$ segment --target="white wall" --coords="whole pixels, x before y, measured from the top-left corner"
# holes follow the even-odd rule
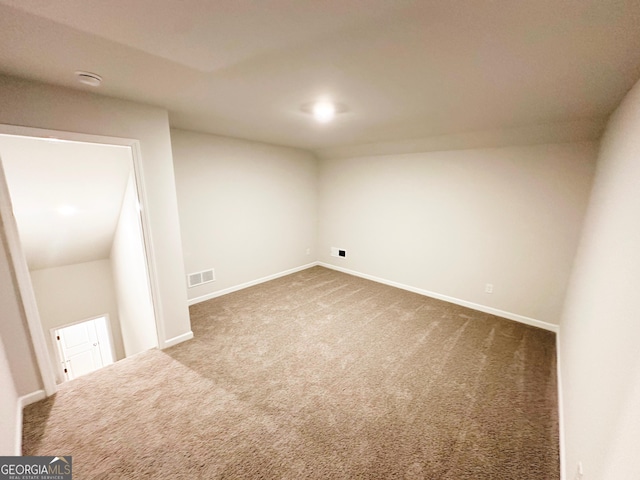
[[[21,434],[20,423],[22,419],[20,391],[30,392],[31,385],[38,384],[39,379],[33,369],[24,369],[22,364],[10,361],[10,358],[22,358],[24,363],[36,365],[36,359],[31,345],[28,338],[24,334],[27,329],[26,318],[22,305],[15,272],[10,261],[9,243],[6,236],[7,224],[14,220],[3,215],[0,221],[0,456],[6,456],[19,454],[21,443]],[[8,210],[10,204],[7,190],[0,198],[3,212]],[[4,177],[0,181],[5,182]]]
[[[22,355],[27,361],[36,362],[29,343],[20,334],[26,326],[22,310],[18,298],[18,293],[13,272],[9,267],[9,253],[3,225],[0,229],[0,372],[0,456],[15,455],[20,433],[17,429],[18,423],[21,419],[18,401],[20,386],[24,389],[29,388],[29,381],[37,380],[33,378],[23,378],[19,376],[22,371],[19,365],[11,364],[8,360],[9,354]]]
[[[14,354],[22,351],[31,361],[36,363],[29,345],[21,336],[16,335],[15,329],[22,327],[24,321],[17,298],[17,290],[14,286],[14,278],[8,267],[8,250],[3,228],[0,233],[0,312],[2,312],[2,319],[0,323],[0,456],[15,455],[19,432],[16,430],[20,417],[18,407],[18,386],[17,382],[20,369],[15,365],[11,365],[8,360],[8,352],[5,346],[6,339],[16,338],[16,342],[13,346]]]
[[[109,260],[105,259],[90,262],[31,271],[31,278],[45,336],[48,346],[52,365],[57,365],[58,359],[50,333],[50,329],[70,324],[105,314],[109,315],[111,330],[115,349],[116,361],[125,357],[118,313],[118,308],[111,267]],[[61,375],[57,381],[62,381]]]
[[[0,75],[0,123],[134,139],[139,139],[144,173],[144,181],[151,227],[150,237],[153,244],[157,273],[162,322],[165,336],[167,340],[187,338],[190,332],[190,325],[184,281],[184,267],[181,252],[181,244],[173,169],[168,114],[166,110],[134,103],[8,77]],[[43,387],[34,358],[30,352],[28,331],[21,315],[3,314],[2,336],[7,344],[25,346],[20,348],[7,349],[7,356],[16,380],[19,394],[28,394]],[[0,257],[0,271],[6,271],[9,267],[5,257]]]
[[[124,348],[127,357],[157,346],[157,334],[154,314],[148,279],[144,247],[134,177],[130,176],[122,203],[122,209],[114,237],[110,258],[113,275]]]
[[[597,149],[594,143],[582,143],[435,152],[326,160],[320,161],[319,257],[320,261],[442,295],[557,325],[591,184]],[[348,250],[346,259],[329,256],[331,246]],[[494,285],[494,294],[483,293],[486,282]]]
[[[217,281],[189,289],[188,295],[191,299],[307,264],[317,259],[315,250],[317,219],[317,161],[312,154],[300,150],[216,136],[176,130],[172,130],[172,140],[185,265],[187,272],[195,272],[210,268],[215,268]]]
[[[611,119],[603,139],[593,191],[561,324],[560,342],[561,378],[564,398],[563,409],[565,421],[567,478],[573,478],[578,460],[584,463],[585,479],[640,479],[640,462],[637,455],[640,442],[640,311],[638,305],[640,281],[640,82],[627,96]]]
[[[5,351],[18,394],[23,395],[40,389],[40,379],[35,367],[37,363],[33,349],[31,345],[30,338],[27,334],[28,329],[27,322],[22,305],[15,275],[10,258],[10,254],[6,237],[4,223],[0,229],[0,337],[4,341]],[[25,365],[33,367],[25,369]]]
[[[16,455],[17,438],[20,433],[18,430],[18,422],[21,418],[18,408],[19,408],[18,397],[14,382],[5,352],[4,344],[0,337],[0,384],[3,388],[0,388],[0,456],[9,456]]]

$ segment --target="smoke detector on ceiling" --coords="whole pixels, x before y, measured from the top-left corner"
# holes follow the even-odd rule
[[[82,71],[76,71],[75,74],[77,79],[80,83],[94,87],[100,86],[102,82],[102,77],[94,73]]]

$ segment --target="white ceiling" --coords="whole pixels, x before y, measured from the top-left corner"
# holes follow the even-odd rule
[[[640,76],[640,0],[332,0],[314,1],[292,0],[135,0],[64,0],[0,0],[0,72],[86,90],[74,81],[74,70],[89,70],[105,77],[100,93],[162,106],[168,109],[172,126],[313,149],[508,128],[606,117]],[[322,95],[347,104],[350,110],[330,125],[317,125],[298,108]]]
[[[6,175],[22,245],[30,270],[49,268],[109,258],[126,186],[132,167],[132,159],[129,147],[114,146],[0,135],[0,154]],[[63,212],[75,208],[75,213]]]

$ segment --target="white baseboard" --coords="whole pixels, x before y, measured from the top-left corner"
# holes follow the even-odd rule
[[[46,398],[46,392],[43,390],[38,390],[29,394],[19,397],[16,406],[16,435],[15,456],[22,456],[22,442],[23,420],[23,410],[26,406]]]
[[[502,317],[522,323],[544,329],[555,333],[556,347],[557,385],[559,436],[560,480],[566,480],[565,464],[566,464],[565,428],[563,409],[563,396],[561,368],[560,341],[560,327],[557,325],[520,315],[448,296],[409,286],[377,277],[318,261],[318,265],[331,269],[370,280],[423,295],[438,299]]]
[[[271,275],[221,290],[214,292],[188,300],[189,306],[199,303],[221,296],[253,286],[288,275],[310,268],[319,264],[318,262],[314,262],[298,267],[297,267]]]
[[[168,348],[188,340],[192,339],[194,335],[192,331],[183,334],[164,341],[164,343],[162,347],[162,349]]]
[[[18,456],[22,456],[22,442],[23,420],[23,408],[22,403],[20,398],[19,398],[16,405],[16,418],[15,441],[15,451],[14,455]]]
[[[565,430],[563,407],[564,407],[563,400],[563,389],[561,369],[560,342],[560,331],[556,331],[556,349],[557,383],[558,414],[559,434],[559,450],[560,472],[560,480],[566,480],[566,471],[565,473],[566,459]]]
[[[21,408],[23,408],[31,404],[46,398],[46,394],[44,390],[38,390],[32,393],[19,397],[19,401]]]
[[[331,269],[377,282],[433,298],[445,301],[508,319],[554,332],[558,332],[558,325],[506,311],[433,292],[377,277],[323,262],[313,262],[308,264],[271,275],[255,280],[197,297],[189,300],[187,304],[192,305],[237,291],[262,283],[319,265],[323,267]]]
[[[356,276],[405,290],[422,295],[437,299],[501,317],[554,332],[558,332],[558,325],[553,324],[532,318],[471,302],[429,291],[392,281],[329,264],[318,261],[318,265],[348,274]]]

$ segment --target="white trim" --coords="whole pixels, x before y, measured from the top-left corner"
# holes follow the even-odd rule
[[[515,321],[554,332],[558,331],[558,325],[553,324],[532,318],[509,312],[441,294],[414,287],[362,273],[319,261],[318,265],[344,273],[356,276],[415,293],[455,304]]]
[[[23,421],[23,410],[26,406],[46,398],[48,394],[43,390],[38,390],[36,391],[18,398],[16,406],[17,410],[16,421],[16,437],[15,456],[22,456],[22,443]]]
[[[37,364],[44,389],[47,395],[52,395],[56,390],[54,373],[50,362],[47,346],[31,280],[30,274],[20,239],[17,224],[15,219],[10,195],[2,161],[0,157],[0,221],[4,231],[8,246],[10,261],[13,267],[13,275],[19,295],[18,301],[22,304],[33,346]]]
[[[140,144],[139,140],[128,138],[115,137],[4,124],[0,124],[0,134],[41,138],[53,138],[68,141],[125,146],[130,148],[136,184],[136,195],[141,208],[141,222],[149,283],[154,310],[158,345],[163,345],[166,338],[163,312],[159,295],[159,282],[150,227],[151,223],[146,206],[147,202],[144,186],[144,177]],[[51,395],[57,391],[54,373],[37,307],[29,274],[11,207],[9,192],[4,179],[4,171],[0,160],[0,203],[2,207],[1,218],[6,234],[13,266],[16,273],[16,279],[25,311],[38,366],[46,394]],[[5,200],[8,200],[8,211],[5,207]]]
[[[288,275],[319,265],[319,262],[313,262],[302,266],[297,267],[271,275],[221,290],[216,291],[205,295],[193,298],[188,301],[189,306],[199,303],[221,296],[253,286]]]
[[[38,390],[28,394],[19,397],[19,402],[21,409],[29,405],[37,402],[46,398],[47,398],[46,392],[43,390]]]
[[[49,329],[52,344],[54,347],[56,359],[55,372],[57,377],[57,381],[61,383],[68,381],[64,372],[64,366],[63,368],[64,360],[63,355],[55,333],[58,327],[53,327]]]
[[[559,436],[559,452],[560,474],[560,480],[565,480],[566,478],[565,466],[566,462],[565,426],[563,410],[563,389],[561,369],[560,350],[560,328],[556,333],[556,349],[557,383],[558,414]]]
[[[138,140],[130,144],[133,161],[135,186],[136,188],[135,195],[141,210],[139,217],[145,255],[147,275],[154,313],[156,328],[157,345],[163,345],[166,340],[166,334],[164,317],[164,313],[160,299],[160,285],[157,266],[155,262],[155,250],[152,237],[151,222],[148,210],[145,206],[148,204],[145,188],[143,165],[140,144]]]
[[[23,421],[23,408],[21,398],[18,398],[16,405],[16,418],[15,441],[15,445],[14,456],[22,456],[22,443]]]
[[[535,319],[466,301],[394,282],[322,262],[317,262],[317,264],[324,267],[370,280],[423,295],[438,299],[495,315],[529,325],[541,328],[555,333],[556,339],[557,394],[558,408],[559,442],[559,450],[560,480],[566,480],[566,473],[564,469],[566,449],[565,440],[565,427],[563,409],[563,396],[560,353],[560,326]]]
[[[188,332],[180,335],[167,340],[164,342],[162,348],[168,348],[188,340],[192,339],[194,335],[192,331]]]
[[[308,264],[235,286],[191,299],[188,302],[190,306],[199,303],[262,283],[284,276],[316,266],[320,266],[363,278],[383,284],[398,288],[429,297],[438,299],[490,314],[498,316],[557,333],[559,329],[558,325],[553,324],[532,318],[460,299],[395,282],[330,264],[316,261]]]

